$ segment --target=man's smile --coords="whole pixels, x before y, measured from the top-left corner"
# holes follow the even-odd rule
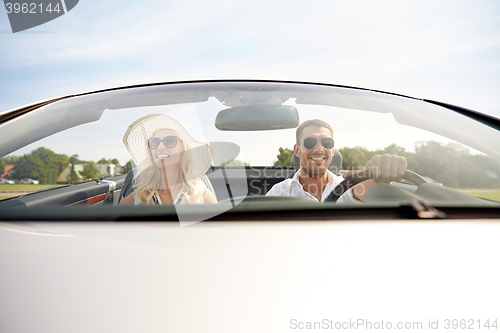
[[[314,155],[316,156],[312,156],[309,158],[313,161],[317,162],[321,162],[325,160],[326,160],[326,156],[322,155],[323,156]]]

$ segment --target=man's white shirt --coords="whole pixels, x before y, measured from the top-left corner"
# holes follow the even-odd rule
[[[296,172],[293,178],[285,180],[276,184],[267,192],[266,196],[273,196],[296,197],[312,200],[318,202],[318,200],[312,195],[304,190],[302,185],[299,181],[299,172]],[[327,197],[338,184],[345,179],[341,176],[337,176],[328,170],[327,169],[328,178],[328,182],[322,194],[321,202],[324,202]],[[340,197],[337,201],[337,203],[348,203],[361,202],[354,197],[351,188]]]

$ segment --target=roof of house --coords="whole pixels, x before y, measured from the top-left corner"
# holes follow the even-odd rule
[[[5,164],[4,172],[0,177],[0,178],[4,178],[8,177],[8,175],[9,171],[13,169],[15,165],[13,164],[7,164],[6,166]]]

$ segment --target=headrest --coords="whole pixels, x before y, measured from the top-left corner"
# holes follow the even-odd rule
[[[331,162],[328,168],[332,173],[338,176],[342,167],[343,160],[342,155],[337,149],[334,149],[334,154]],[[300,168],[300,161],[298,157],[293,153],[292,156],[291,163],[293,167],[297,170]]]

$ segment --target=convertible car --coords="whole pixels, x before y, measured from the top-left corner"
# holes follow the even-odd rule
[[[239,332],[317,330],[436,330],[499,329],[500,272],[497,257],[500,252],[500,119],[446,103],[378,91],[329,84],[248,80],[216,80],[148,84],[110,89],[55,98],[0,113],[0,156],[22,177],[31,177],[54,186],[0,200],[0,332],[155,332],[176,331]],[[138,171],[122,140],[131,123],[148,114],[166,114],[179,121],[196,140],[210,145],[214,161],[202,179],[219,202],[213,205],[118,205],[134,189]],[[264,195],[277,183],[294,176],[300,165],[293,153],[297,125],[309,119],[321,119],[333,127],[335,146],[330,171],[339,176],[353,172],[321,203],[305,199]],[[409,164],[402,181],[371,186],[364,202],[336,203],[337,199],[354,185],[371,177],[364,164],[373,156],[384,154],[404,156]]]

